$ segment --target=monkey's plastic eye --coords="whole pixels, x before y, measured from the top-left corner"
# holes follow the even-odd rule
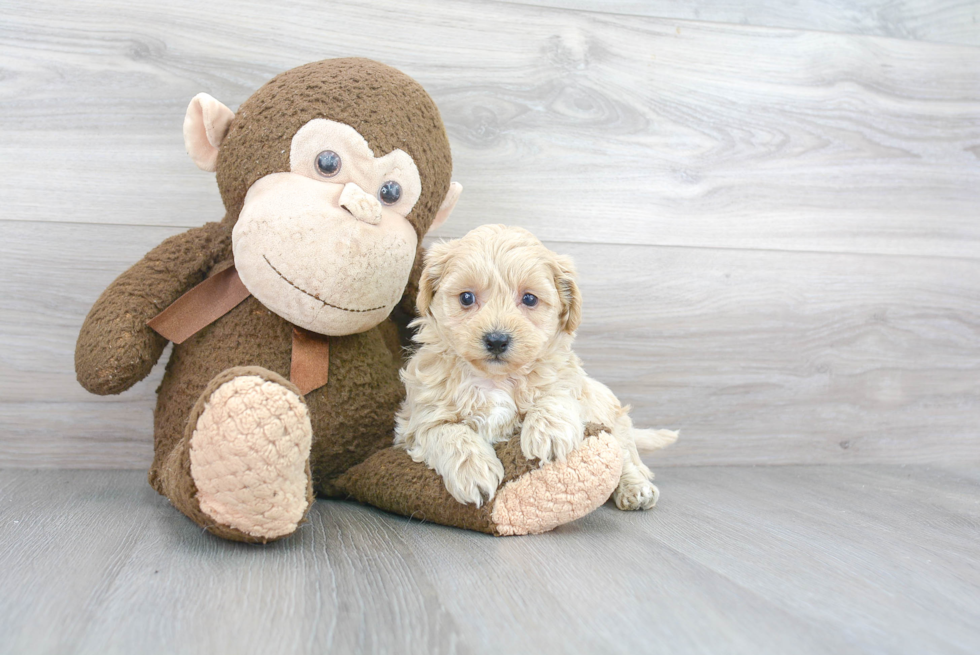
[[[460,294],[459,298],[460,304],[464,307],[468,307],[472,306],[475,302],[475,297],[473,293],[468,291]]]
[[[333,177],[340,171],[342,164],[340,156],[335,151],[327,150],[318,154],[316,160],[316,165],[320,174],[326,177]]]
[[[400,199],[402,190],[399,183],[390,179],[382,185],[379,191],[379,197],[382,202],[387,205],[395,204]]]
[[[536,296],[530,293],[525,293],[522,298],[522,303],[529,307],[533,307],[537,305],[538,299]]]

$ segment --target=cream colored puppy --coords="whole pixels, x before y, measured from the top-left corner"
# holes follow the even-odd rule
[[[493,496],[505,472],[492,445],[519,435],[524,456],[546,462],[563,459],[583,441],[584,424],[591,421],[608,427],[623,447],[623,474],[613,497],[619,509],[647,509],[654,506],[660,493],[650,481],[654,476],[638,456],[637,445],[649,450],[664,447],[676,440],[676,432],[634,429],[627,411],[607,387],[587,376],[571,347],[581,314],[581,300],[571,260],[549,250],[527,230],[499,225],[488,225],[475,229],[460,239],[434,245],[427,252],[417,303],[421,317],[416,320],[418,349],[401,373],[408,395],[396,417],[396,445],[402,445],[415,461],[424,462],[441,475],[450,494],[462,503],[480,504]]]

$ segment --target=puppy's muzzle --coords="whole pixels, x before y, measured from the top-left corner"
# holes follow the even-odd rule
[[[500,332],[491,332],[485,334],[483,338],[484,345],[487,351],[496,358],[506,353],[510,345],[511,339],[510,335]]]

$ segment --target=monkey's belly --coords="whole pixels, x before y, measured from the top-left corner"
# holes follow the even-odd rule
[[[330,339],[329,381],[326,385],[305,395],[313,427],[311,462],[315,491],[329,496],[332,492],[331,480],[377,451],[392,444],[395,411],[405,395],[398,375],[400,364],[386,344],[380,326],[363,333]],[[156,474],[163,460],[183,436],[191,409],[211,379],[226,369],[237,366],[261,366],[289,378],[292,341],[292,325],[250,297],[226,315],[180,345],[175,345],[160,387],[155,415],[155,457],[149,478],[156,488]]]

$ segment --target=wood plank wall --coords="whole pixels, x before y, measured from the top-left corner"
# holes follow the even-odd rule
[[[188,99],[204,90],[234,108],[270,76],[304,62],[335,56],[368,56],[396,66],[423,82],[440,107],[454,148],[455,176],[465,186],[464,198],[440,235],[453,238],[486,221],[523,225],[578,262],[587,308],[577,347],[589,370],[633,405],[637,424],[682,429],[679,444],[653,461],[658,465],[980,461],[980,3],[963,0],[812,0],[796,3],[587,2],[583,0],[360,2],[24,2],[9,0],[0,14],[0,467],[142,467],[150,460],[152,398],[162,370],[118,398],[92,398],[73,380],[72,353],[79,325],[94,299],[113,278],[163,238],[223,214],[213,177],[197,170],[182,150],[181,123]]]

